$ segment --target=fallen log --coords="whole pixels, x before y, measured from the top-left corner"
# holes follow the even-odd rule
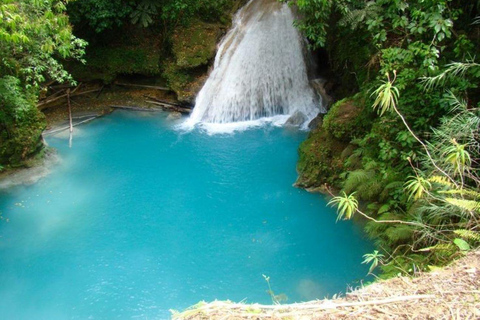
[[[70,94],[74,94],[82,85],[82,82],[80,82],[75,89],[73,89],[70,93]],[[71,89],[66,89],[69,90]]]
[[[157,86],[148,85],[132,84],[126,83],[114,82],[114,84],[119,86],[134,87],[147,88],[151,89],[155,89],[165,91],[171,91],[171,89],[169,88]]]
[[[154,101],[168,105],[169,105],[182,108],[189,108],[186,106],[182,105],[178,103],[171,102],[166,100],[160,99],[147,95],[142,95],[146,98],[152,100],[150,101]]]
[[[47,130],[42,133],[42,135],[47,135],[52,134],[70,129],[70,125],[62,127],[61,127],[50,130]],[[91,117],[76,123],[73,123],[72,126],[75,127],[80,125],[91,121],[99,117],[100,116],[93,116]]]
[[[123,106],[111,105],[110,107],[114,109],[118,109],[129,110],[138,111],[155,112],[161,111],[164,109],[156,108],[146,108],[127,106]]]
[[[43,105],[51,103],[60,99],[65,98],[67,97],[67,93],[63,95],[59,96],[49,100],[45,100],[41,101],[37,104],[37,107],[43,106]],[[89,90],[70,95],[70,97],[73,97],[90,93],[100,91],[98,90],[102,90],[99,88],[97,89]]]
[[[58,91],[53,93],[50,95],[42,99],[42,101],[49,100],[50,100],[57,97],[61,94],[65,92],[65,89],[62,89]]]
[[[146,100],[146,102],[152,104],[160,106],[163,110],[168,111],[180,112],[180,113],[184,114],[188,114],[192,112],[192,110],[187,108],[179,107],[172,105],[159,102]]]
[[[48,85],[48,88],[53,89],[62,89],[73,88],[74,86],[70,84],[60,84],[56,85]]]

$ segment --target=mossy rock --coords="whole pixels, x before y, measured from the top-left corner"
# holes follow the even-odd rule
[[[308,138],[300,145],[299,152],[299,160],[297,166],[297,170],[299,174],[296,185],[305,188],[312,188],[319,187],[325,184],[335,187],[339,186],[341,181],[340,174],[346,170],[345,162],[353,152],[355,147],[349,142],[357,136],[363,135],[371,126],[372,121],[371,112],[365,109],[364,99],[357,94],[356,96],[339,101],[335,103],[323,119],[323,124],[319,127],[311,131]]]
[[[344,160],[341,156],[343,151],[349,144],[338,140],[333,135],[326,131],[323,126],[312,131],[307,139],[299,146],[299,160],[297,164],[297,169],[299,176],[295,184],[297,187],[308,188],[319,187],[325,184],[334,185],[343,167]]]
[[[338,101],[332,107],[324,118],[324,122],[323,125],[326,131],[332,134],[337,139],[347,142],[354,138],[360,132],[364,132],[365,128],[369,126],[371,121],[370,116],[370,112],[366,112],[365,107],[365,100],[359,95]]]
[[[172,47],[176,65],[178,68],[187,69],[196,68],[200,66],[208,64],[215,56],[217,42],[222,32],[221,25],[217,24],[207,23],[199,20],[195,20],[187,26],[177,29],[172,36]]]

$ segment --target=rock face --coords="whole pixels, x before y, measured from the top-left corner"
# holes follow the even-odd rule
[[[317,79],[310,81],[311,86],[312,86],[319,96],[321,96],[321,100],[324,108],[327,110],[330,108],[334,101],[334,99],[328,94],[326,88],[325,90],[325,86],[327,82],[325,79]]]
[[[208,67],[215,56],[217,43],[222,35],[225,31],[225,26],[218,23],[208,23],[198,20],[194,20],[189,26],[176,29],[172,38],[172,44],[173,58],[167,64],[165,68],[164,75],[168,82],[169,86],[177,95],[179,101],[189,103],[193,103],[196,95],[200,90],[206,80],[208,72]]]
[[[323,119],[325,115],[326,114],[320,113],[312,120],[310,122],[308,125],[308,128],[312,130],[317,129],[315,128],[320,128],[323,124]]]

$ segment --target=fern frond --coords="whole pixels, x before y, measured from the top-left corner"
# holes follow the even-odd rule
[[[351,171],[348,175],[344,183],[344,184],[343,188],[346,193],[350,193],[351,191],[355,189],[361,184],[363,184],[374,177],[375,173],[373,171],[369,171],[360,169],[359,170]]]
[[[446,202],[459,208],[468,211],[476,211],[476,212],[480,211],[480,202],[469,200],[453,198],[445,198]]]
[[[412,239],[413,233],[415,231],[413,227],[408,225],[399,225],[397,226],[391,227],[386,230],[385,234],[388,238],[388,239],[394,243],[396,243],[400,241],[407,241],[411,239]]]
[[[447,177],[443,176],[433,176],[428,179],[431,182],[439,184],[450,188],[454,187],[453,183],[451,183],[451,182]]]
[[[446,244],[437,244],[433,246],[428,247],[417,250],[418,251],[422,252],[437,251],[443,251],[454,252],[457,250],[456,246],[450,243]]]
[[[453,231],[455,234],[466,240],[472,240],[470,241],[480,242],[480,232],[476,232],[471,230],[461,229]]]
[[[361,9],[352,10],[345,13],[344,17],[339,21],[339,25],[344,26],[349,26],[353,30],[357,29],[359,26],[363,25],[363,22],[368,18],[377,16],[381,12],[381,8],[373,1],[368,1],[365,5],[365,7]]]
[[[439,193],[443,194],[456,195],[464,196],[468,196],[475,199],[478,198],[480,198],[480,193],[476,191],[468,189],[462,188],[460,189],[452,189],[443,191],[439,191]]]

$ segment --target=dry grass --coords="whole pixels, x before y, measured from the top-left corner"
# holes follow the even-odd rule
[[[173,319],[183,320],[258,319],[412,319],[480,319],[480,250],[471,253],[447,267],[433,272],[422,274],[416,278],[400,277],[384,281],[380,281],[362,289],[348,293],[346,297],[333,300],[323,300],[304,303],[285,305],[262,305],[256,304],[250,305],[238,303],[217,301],[210,303],[200,303],[181,313],[173,313]]]

